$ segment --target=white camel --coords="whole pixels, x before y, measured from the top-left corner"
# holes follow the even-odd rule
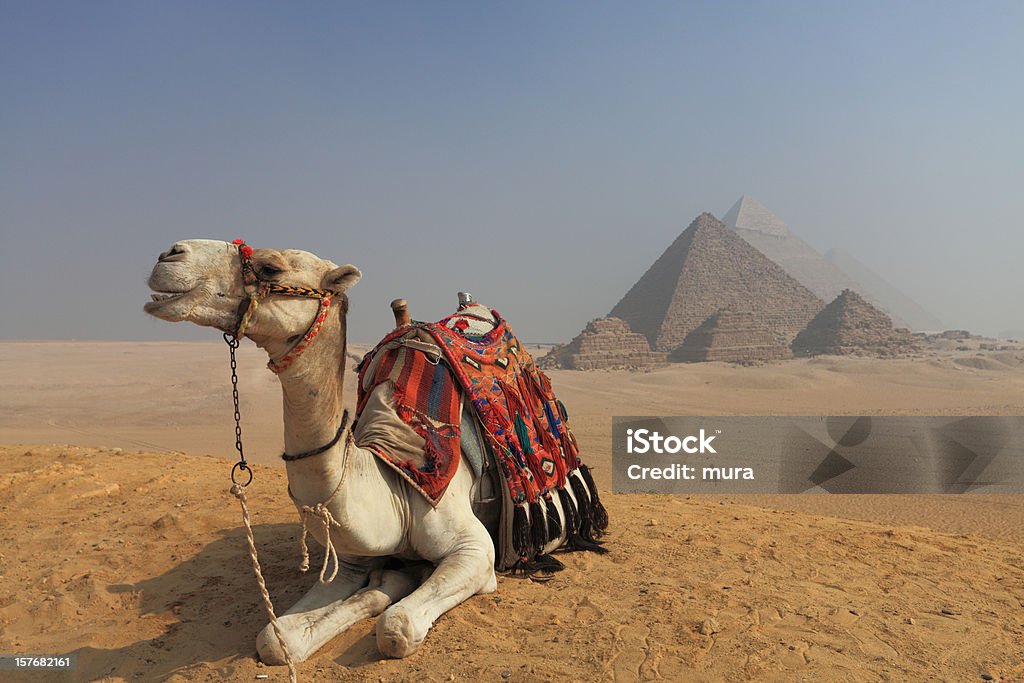
[[[173,322],[186,321],[235,334],[240,329],[282,367],[279,376],[284,398],[285,453],[304,454],[341,439],[318,455],[286,462],[290,493],[299,509],[324,502],[334,520],[328,539],[338,554],[340,570],[332,583],[319,582],[278,620],[292,660],[303,661],[356,621],[383,613],[376,626],[377,648],[388,657],[405,657],[416,651],[437,618],[471,596],[496,591],[495,552],[490,531],[474,513],[472,503],[478,479],[464,458],[440,503],[434,508],[370,451],[354,445],[347,428],[340,429],[345,364],[347,290],[362,277],[355,265],[337,265],[305,251],[260,249],[242,252],[244,245],[208,240],[185,240],[160,255],[147,284],[156,292],[144,310],[157,318]],[[328,316],[318,298],[270,295],[260,299],[257,283],[335,292]],[[285,656],[269,624],[257,637],[258,654],[265,663],[284,664]],[[434,568],[423,581],[424,572],[385,570],[384,563],[391,557],[429,562]],[[565,530],[541,550],[546,554],[565,543]],[[327,545],[322,525],[311,524],[310,532],[321,545]],[[322,323],[315,341],[304,343],[319,317]],[[563,510],[556,497],[555,504],[564,521]],[[251,264],[247,279],[242,263]]]

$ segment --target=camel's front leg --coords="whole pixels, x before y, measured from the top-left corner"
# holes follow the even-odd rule
[[[361,619],[377,615],[393,603],[411,593],[419,583],[418,575],[396,571],[373,570],[343,561],[339,572],[334,581],[328,584],[317,583],[290,609],[277,620],[293,662],[303,662],[330,640]],[[257,638],[257,649],[262,662],[273,665],[284,664],[286,660],[272,625],[268,624]]]
[[[494,552],[492,540],[485,528],[474,518],[475,524],[463,531],[451,552],[444,558],[426,581],[410,595],[388,609],[377,623],[376,634],[378,649],[386,656],[398,658],[408,656],[417,650],[436,619],[441,615],[475,594],[493,592],[497,586],[494,570]]]

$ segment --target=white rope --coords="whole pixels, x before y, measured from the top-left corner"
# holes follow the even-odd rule
[[[302,556],[300,570],[304,572],[308,571],[310,564],[308,548],[306,541],[308,532],[307,517],[312,516],[321,520],[323,527],[325,552],[324,561],[319,574],[319,581],[323,584],[329,584],[334,580],[339,570],[339,563],[336,550],[331,539],[331,526],[341,527],[327,507],[328,500],[323,503],[319,503],[311,507],[303,504],[301,511],[302,530],[300,541]],[[325,581],[325,575],[331,562],[333,562],[333,571]]]
[[[254,541],[244,488],[238,484],[234,484],[229,491],[240,501],[250,555],[254,571],[263,599],[265,608],[269,617],[274,632],[285,658],[291,683],[297,683],[297,673],[281,631],[261,570]],[[303,531],[305,535],[305,525]]]
[[[325,554],[324,561],[319,574],[319,581],[323,584],[330,584],[336,577],[340,568],[340,564],[336,549],[331,538],[331,531],[333,527],[341,528],[340,524],[333,516],[328,507],[338,493],[344,480],[344,472],[336,488],[326,500],[311,506],[301,503],[292,493],[289,486],[288,495],[299,508],[302,527],[300,539],[300,545],[302,557],[299,571],[308,572],[310,565],[310,558],[306,539],[308,534],[309,516],[320,520],[323,528]],[[351,442],[351,431],[346,429],[342,446],[343,460],[347,462],[348,453]],[[333,568],[329,577],[325,578],[328,568],[333,562]]]

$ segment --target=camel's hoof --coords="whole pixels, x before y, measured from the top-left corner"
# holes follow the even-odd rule
[[[416,637],[415,629],[411,619],[405,609],[397,604],[385,611],[376,626],[376,640],[379,651],[384,655],[391,658],[404,658],[415,652],[422,643],[423,636]]]
[[[284,652],[274,632],[272,625],[268,624],[260,633],[257,637],[256,644],[257,651],[260,659],[263,663],[272,666],[278,666],[287,664]]]

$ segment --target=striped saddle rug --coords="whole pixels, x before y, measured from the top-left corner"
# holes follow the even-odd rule
[[[501,537],[509,539],[510,550],[497,555],[515,554],[513,559],[498,557],[498,565],[532,569],[560,569],[561,563],[543,553],[543,548],[566,531],[568,548],[604,551],[597,541],[609,523],[589,469],[582,462],[564,405],[555,397],[550,382],[498,313],[475,303],[435,323],[414,322],[387,335],[360,363],[356,432],[358,445],[369,449],[402,476],[433,505],[437,505],[459,466],[464,414],[473,414],[505,483]],[[373,413],[375,424],[387,425],[376,417],[383,412],[394,414],[418,437],[415,443],[396,435],[396,429],[361,427],[360,418]],[[463,412],[465,398],[472,411]]]

